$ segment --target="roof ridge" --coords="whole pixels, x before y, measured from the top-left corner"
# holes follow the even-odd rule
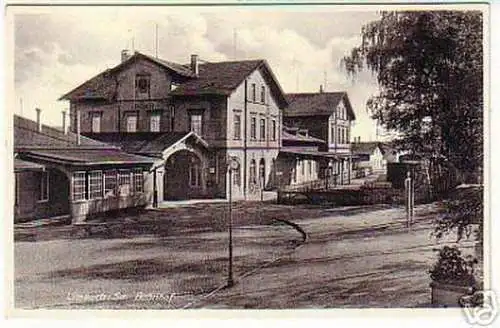
[[[290,93],[286,93],[286,96],[295,95],[315,95],[330,94],[334,94],[347,93],[347,91],[337,91],[325,92],[321,92],[317,91],[319,92],[306,92]]]
[[[200,65],[211,64],[216,64],[229,63],[233,63],[250,62],[263,62],[266,60],[264,59],[261,58],[257,59],[253,59],[235,60],[229,60],[213,62],[209,62],[209,61],[202,63],[200,63]]]

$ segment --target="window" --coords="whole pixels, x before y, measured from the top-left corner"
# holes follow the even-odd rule
[[[78,171],[80,172],[74,172],[73,175],[73,188],[72,192],[74,201],[77,201],[86,199],[86,173],[82,171]]]
[[[90,171],[88,174],[88,181],[89,199],[91,199],[102,198],[103,194],[102,173],[102,171]]]
[[[142,96],[146,95],[149,96],[150,90],[150,76],[148,75],[137,75],[136,78],[135,82],[136,94],[138,96]]]
[[[192,131],[199,135],[203,134],[202,133],[202,115],[200,114],[191,114],[190,117],[190,131]]]
[[[256,184],[256,162],[253,158],[250,163],[249,174],[249,184]]]
[[[241,115],[238,113],[234,115],[234,139],[237,140],[241,139]]]
[[[199,163],[196,160],[192,159],[190,163],[189,172],[189,182],[191,187],[197,187],[201,186],[201,171]]]
[[[260,96],[261,100],[261,103],[265,103],[265,97],[266,91],[265,86],[261,86],[261,92]]]
[[[143,173],[142,169],[135,169],[133,175],[134,192],[138,193],[142,193],[144,190],[144,180]]]
[[[265,186],[266,179],[265,164],[265,160],[262,158],[259,163],[259,179],[260,185],[263,189]]]
[[[256,102],[256,85],[254,82],[251,86],[251,98],[253,102]]]
[[[312,176],[312,160],[308,160],[308,172],[309,176]]]
[[[174,131],[174,126],[175,120],[174,122],[175,114],[175,108],[174,106],[170,106],[170,112],[169,110],[170,118],[170,131]]]
[[[131,192],[131,180],[130,171],[128,170],[121,170],[119,171],[118,180],[118,192],[120,196],[129,195]]]
[[[150,116],[150,132],[160,132],[160,124],[161,116],[159,112],[152,112]]]
[[[256,140],[256,117],[252,117],[251,120],[251,138],[252,140]]]
[[[117,179],[117,172],[114,170],[109,170],[104,172],[104,195],[105,197],[114,196],[116,195]]]
[[[276,134],[276,120],[272,120],[272,130],[271,132],[272,140],[275,141],[277,137]]]
[[[137,114],[127,114],[126,119],[126,131],[129,132],[136,132],[137,130]]]
[[[241,184],[241,172],[239,162],[237,168],[232,170],[233,184],[235,186],[240,186]]]
[[[92,119],[91,126],[91,132],[93,133],[97,133],[101,132],[101,119],[102,113],[98,112],[93,112],[91,115],[91,121]]]
[[[305,161],[301,161],[300,163],[301,169],[301,175],[304,176],[305,176]]]
[[[331,143],[336,143],[335,127],[336,126],[332,123],[330,130],[332,131],[330,131],[331,135]]]
[[[39,190],[39,201],[47,201],[49,197],[49,172],[45,171],[41,172],[40,171]]]
[[[265,119],[260,119],[260,140],[266,140],[266,123]]]

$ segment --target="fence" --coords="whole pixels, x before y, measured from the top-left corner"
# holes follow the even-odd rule
[[[405,201],[405,195],[404,190],[393,188],[390,183],[373,183],[366,185],[358,186],[354,188],[344,188],[326,189],[323,183],[322,188],[314,189],[301,188],[289,189],[282,189],[278,190],[277,200],[279,204],[329,204],[335,206],[352,206],[380,204],[403,205]],[[415,189],[415,204],[428,203],[438,198],[433,197],[427,188],[423,187],[419,187]]]

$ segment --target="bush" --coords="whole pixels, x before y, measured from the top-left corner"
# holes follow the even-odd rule
[[[431,280],[438,282],[448,284],[464,286],[476,286],[477,284],[474,274],[474,266],[479,262],[471,256],[463,257],[460,251],[455,247],[444,246],[440,251],[438,261],[430,271]]]
[[[468,187],[457,188],[451,199],[443,203],[445,210],[445,214],[436,221],[434,232],[435,237],[439,239],[444,235],[452,231],[456,230],[457,236],[457,241],[460,241],[464,236],[468,238],[472,231],[472,226],[477,223],[479,226],[477,240],[482,241],[483,206],[483,197],[482,192],[483,190],[481,186],[466,186]]]
[[[482,244],[483,240],[482,232],[483,226],[483,190],[482,186],[472,185],[457,187],[452,197],[449,201],[444,202],[445,214],[436,221],[433,235],[439,239],[444,235],[456,230],[458,243],[464,236],[469,238],[472,232],[472,227],[477,224],[478,226],[475,237],[476,241]],[[437,282],[465,286],[472,286],[477,287],[478,282],[474,275],[474,270],[478,260],[471,256],[463,257],[457,248],[445,246],[440,250],[438,261],[430,272],[431,279]]]

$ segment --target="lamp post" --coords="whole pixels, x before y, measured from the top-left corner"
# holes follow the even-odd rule
[[[228,276],[227,287],[230,287],[234,285],[233,272],[233,258],[232,235],[232,171],[238,168],[239,164],[234,158],[230,157],[228,166],[229,180],[229,192],[228,201],[229,211],[228,209],[229,215],[228,229],[229,231],[229,261]]]
[[[333,165],[331,161],[329,161],[327,171],[327,191],[328,189],[328,180],[332,177],[333,173]]]

